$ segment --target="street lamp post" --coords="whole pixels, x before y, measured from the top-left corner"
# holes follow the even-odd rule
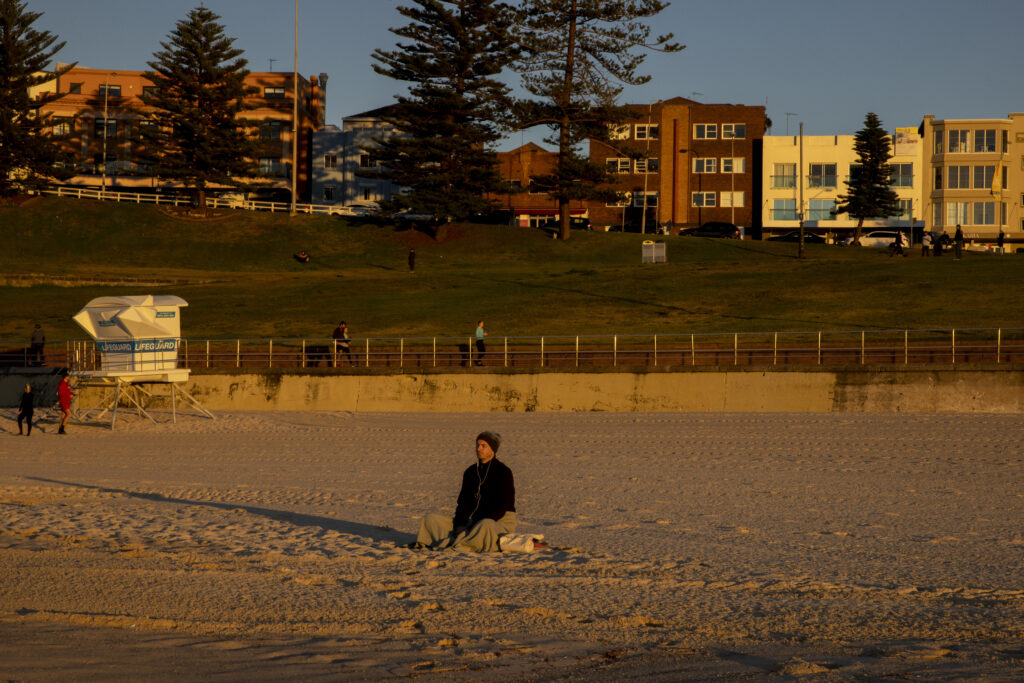
[[[112,72],[107,74],[105,78],[104,89],[103,135],[102,140],[101,175],[101,195],[106,191],[107,147],[108,129],[109,129],[108,118],[109,82],[110,76],[116,76],[117,72]]]

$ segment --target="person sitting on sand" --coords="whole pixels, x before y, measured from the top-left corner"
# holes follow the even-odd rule
[[[439,549],[447,548],[485,552],[499,552],[499,536],[514,532],[517,523],[513,474],[509,467],[495,457],[501,443],[500,434],[486,430],[476,437],[477,462],[465,470],[454,516],[450,518],[445,514],[429,513],[423,518],[417,540],[409,547]]]
[[[306,264],[310,263],[311,259],[308,253],[303,250],[299,250],[301,251],[293,255],[293,258],[297,261],[301,263]]]

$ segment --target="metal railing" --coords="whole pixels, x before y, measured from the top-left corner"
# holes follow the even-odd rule
[[[180,339],[177,352],[177,367],[196,369],[318,368],[327,372],[363,369],[449,368],[482,366],[492,368],[590,368],[863,365],[952,365],[964,363],[1024,363],[1024,328],[976,328],[968,329],[877,330],[686,334],[489,337],[484,355],[478,352],[475,337],[353,338],[347,348],[332,339]],[[102,370],[102,357],[92,341],[70,340],[47,346],[43,366],[69,366],[81,370]],[[39,361],[26,342],[1,342],[0,365],[8,367],[29,367]]]

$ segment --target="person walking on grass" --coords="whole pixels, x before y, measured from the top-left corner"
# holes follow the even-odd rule
[[[957,224],[954,236],[954,243],[955,257],[958,261],[962,258],[964,245],[964,236],[960,224]]]
[[[429,513],[422,520],[416,541],[408,546],[414,549],[430,548],[436,550],[446,549],[482,552],[500,552],[500,536],[514,532],[517,524],[514,479],[509,467],[497,459],[496,454],[501,444],[501,435],[491,431],[483,431],[476,438],[476,462],[465,470],[453,518],[437,513]]]
[[[484,320],[479,320],[475,333],[477,356],[475,363],[478,367],[483,365],[482,361],[486,351],[485,339],[487,333],[484,329]]]
[[[69,385],[69,374],[65,371],[62,376],[61,382],[58,386],[58,397],[61,410],[61,418],[59,426],[58,434],[66,434],[65,427],[70,417],[71,407],[71,400],[76,395]]]
[[[34,395],[30,384],[26,384],[24,388],[24,392],[20,400],[19,407],[19,411],[17,415],[18,432],[19,436],[23,434],[23,419],[27,424],[27,435],[31,436],[33,413],[34,415]]]

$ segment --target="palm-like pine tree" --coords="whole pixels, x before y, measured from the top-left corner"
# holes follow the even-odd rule
[[[651,78],[637,73],[646,55],[643,50],[674,52],[684,48],[672,42],[672,33],[653,37],[646,21],[660,13],[669,3],[654,0],[523,0],[517,34],[526,54],[517,67],[525,88],[535,99],[519,103],[518,114],[523,127],[546,125],[553,131],[545,141],[558,147],[558,163],[555,174],[534,180],[559,202],[561,240],[569,238],[569,201],[575,199],[601,198],[610,194],[600,187],[609,180],[606,169],[581,155],[580,146],[587,139],[608,141],[610,124],[629,118],[630,111],[616,101],[624,85],[641,85]]]
[[[57,38],[49,32],[35,30],[32,26],[43,13],[27,11],[25,3],[18,0],[0,0],[0,196],[12,193],[18,185],[34,181],[36,177],[51,175],[56,148],[48,133],[48,120],[38,114],[42,106],[60,97],[55,91],[32,98],[29,89],[53,80],[73,67],[68,65],[53,73],[45,73],[50,61],[65,43],[54,44]]]
[[[245,121],[238,115],[249,107],[243,100],[249,92],[244,82],[248,72],[242,50],[233,47],[234,39],[226,37],[218,15],[206,8],[200,7],[190,11],[186,19],[178,22],[160,51],[156,52],[145,75],[155,86],[155,91],[141,95],[145,105],[155,108],[149,120],[156,125],[142,129],[148,148],[157,150],[152,159],[157,176],[181,181],[195,193],[199,206],[205,209],[206,189],[212,183],[238,185],[238,178],[254,175],[255,142],[245,132]]]
[[[853,243],[858,245],[865,218],[885,218],[900,214],[898,196],[891,186],[891,171],[888,161],[892,156],[889,138],[876,114],[870,112],[865,116],[864,127],[854,136],[854,148],[857,154],[859,167],[846,181],[847,193],[837,197],[836,214],[847,213],[858,220]]]
[[[497,0],[414,0],[412,5],[399,7],[397,11],[411,22],[390,31],[406,41],[392,51],[375,50],[376,72],[411,84],[408,96],[399,96],[384,116],[399,134],[378,140],[373,154],[382,168],[362,175],[387,179],[404,189],[388,203],[388,208],[408,208],[414,211],[460,219],[493,208],[485,194],[503,189],[493,145],[503,136],[499,121],[508,109],[508,88],[497,79],[514,55],[507,35],[512,9]]]

